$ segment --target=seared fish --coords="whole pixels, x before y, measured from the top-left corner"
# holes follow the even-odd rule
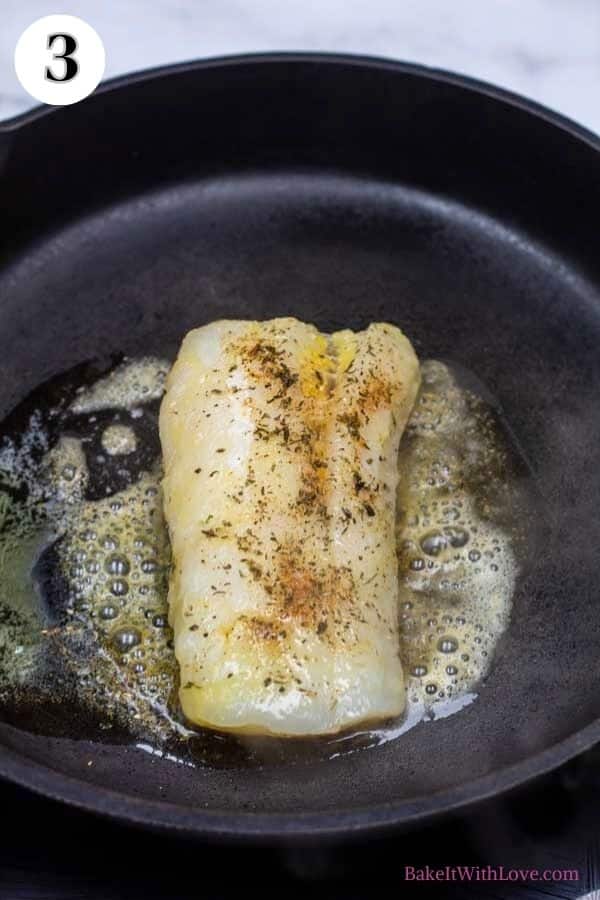
[[[163,498],[173,555],[169,604],[180,676],[180,699],[185,716],[193,723],[215,729],[290,736],[327,734],[400,714],[406,701],[399,653],[398,586],[395,528],[398,445],[419,386],[419,364],[410,342],[396,326],[375,323],[363,332],[342,331],[329,335],[290,317],[263,322],[221,320],[188,333],[169,376],[159,418],[164,465]]]

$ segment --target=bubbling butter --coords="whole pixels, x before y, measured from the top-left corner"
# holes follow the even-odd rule
[[[107,427],[102,434],[101,441],[103,449],[111,456],[116,456],[125,455],[134,452],[137,447],[137,439],[134,430],[130,427],[125,425],[115,424]]]
[[[0,515],[4,509],[4,526],[0,532],[0,697],[5,704],[22,687],[40,704],[50,691],[63,691],[101,719],[107,728],[111,723],[161,738],[185,731],[171,714],[171,698],[176,680],[176,669],[167,617],[167,585],[170,556],[160,494],[159,460],[149,470],[130,474],[126,487],[99,499],[88,499],[90,472],[88,461],[98,417],[84,414],[102,412],[109,420],[101,435],[101,444],[117,465],[138,446],[135,427],[141,427],[141,406],[160,398],[168,365],[158,359],[126,362],[93,385],[76,391],[76,399],[61,416],[54,442],[47,431],[57,414],[53,409],[34,413],[23,436],[6,440],[0,454]],[[150,417],[156,430],[156,410],[146,406],[144,420]],[[131,409],[131,425],[119,421]],[[35,574],[40,567],[46,573],[37,584]],[[50,573],[46,572],[45,557],[51,557]],[[8,647],[17,648],[11,657]]]
[[[502,524],[518,506],[515,482],[508,469],[508,449],[486,404],[458,385],[448,368],[439,362],[428,361],[422,366],[423,384],[401,447],[398,498],[397,543],[401,576],[401,654],[409,677],[408,698],[429,707],[435,700],[448,699],[471,692],[487,673],[497,641],[508,624],[518,568],[514,547],[515,533]]]
[[[160,399],[164,391],[164,386],[170,365],[163,360],[151,357],[123,362],[105,377],[100,379],[90,386],[81,386],[77,391],[76,396],[70,407],[71,412],[78,414],[95,412],[108,409],[121,409],[132,410],[142,403]]]

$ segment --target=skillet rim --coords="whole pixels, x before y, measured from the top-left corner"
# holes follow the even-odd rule
[[[523,110],[556,126],[589,144],[593,149],[600,150],[600,135],[565,115],[514,91],[471,76],[432,66],[375,55],[325,51],[268,51],[220,55],[145,68],[113,77],[101,82],[89,97],[105,94],[136,84],[183,72],[250,64],[268,64],[294,62],[303,62],[329,64],[341,64],[365,68],[388,69],[467,89]],[[0,121],[0,134],[14,132],[43,117],[57,113],[65,107],[43,104],[36,104],[28,110]]]
[[[600,717],[563,740],[519,762],[475,779],[414,800],[392,801],[354,809],[301,813],[259,813],[240,810],[233,812],[186,808],[170,802],[143,799],[78,779],[23,756],[6,746],[0,745],[0,777],[50,799],[67,803],[73,807],[141,827],[170,831],[183,835],[242,842],[280,843],[307,842],[313,839],[359,838],[401,827],[411,827],[509,791],[530,780],[548,773],[600,741],[600,722]],[[444,84],[450,84],[520,110],[555,127],[600,153],[600,136],[569,118],[519,94],[475,78],[420,64],[367,55],[329,52],[278,51],[219,56],[145,69],[107,80],[93,93],[105,94],[182,72],[199,71],[226,66],[263,65],[297,62],[390,70]],[[45,116],[56,114],[62,108],[42,105],[0,122],[0,135],[12,135]]]
[[[134,796],[83,781],[22,757],[8,747],[0,746],[0,777],[54,801],[65,803],[79,810],[114,819],[122,823],[183,836],[219,840],[240,844],[276,844],[311,843],[316,839],[329,841],[381,836],[392,830],[406,830],[461,811],[465,807],[478,805],[549,773],[564,763],[588,749],[600,740],[600,720],[596,720],[566,739],[520,762],[448,789],[429,794],[415,800],[393,801],[357,809],[302,813],[260,813],[242,810],[227,812],[182,807],[168,801],[143,800]]]

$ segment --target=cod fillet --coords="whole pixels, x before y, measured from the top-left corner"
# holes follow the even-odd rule
[[[291,317],[262,322],[221,320],[187,333],[170,374],[159,417],[164,466],[163,499],[173,557],[168,603],[180,673],[180,699],[184,714],[192,723],[213,729],[288,736],[328,734],[401,714],[406,700],[399,652],[398,582],[395,531],[398,445],[419,388],[419,364],[410,342],[396,326],[374,323],[362,332],[341,331],[328,335]]]

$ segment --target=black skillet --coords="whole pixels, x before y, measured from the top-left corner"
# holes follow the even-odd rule
[[[0,728],[0,773],[47,795],[133,822],[207,836],[274,839],[358,834],[414,823],[513,787],[561,763],[600,738],[600,250],[600,141],[553,113],[503,91],[446,73],[386,61],[329,55],[281,54],[196,62],[118,79],[75,107],[37,110],[1,125],[0,411],[6,413],[38,383],[79,363],[111,353],[172,353],[186,330],[215,318],[295,315],[329,329],[387,320],[401,324],[423,356],[449,358],[475,372],[494,391],[533,471],[549,530],[519,582],[512,621],[478,701],[458,714],[433,724],[423,723],[393,743],[315,764],[193,770],[127,747],[48,737],[4,724]]]

